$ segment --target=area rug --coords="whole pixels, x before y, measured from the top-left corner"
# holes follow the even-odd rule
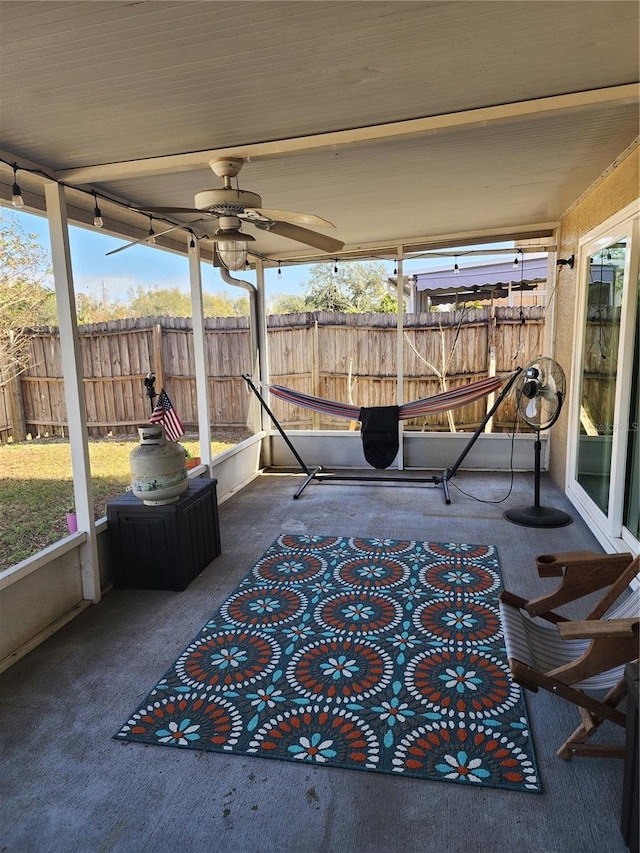
[[[283,534],[276,540],[135,711],[114,738],[191,750],[206,750],[459,783],[520,791],[541,791],[521,689],[510,680],[497,606],[502,579],[494,546]]]

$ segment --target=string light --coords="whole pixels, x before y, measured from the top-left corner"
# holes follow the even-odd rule
[[[17,173],[19,169],[32,175],[41,177],[51,180],[51,175],[44,171],[39,169],[18,166],[16,162],[12,163],[0,156],[0,163],[13,169],[12,204],[14,208],[23,208],[25,204],[21,189],[17,181]],[[102,215],[99,207],[97,194],[95,190],[89,190],[61,181],[57,182],[60,187],[71,189],[92,197],[94,201],[93,218],[94,227],[103,227]],[[141,213],[140,209],[113,199],[108,199],[112,204],[135,213]],[[150,226],[147,241],[150,245],[156,243],[155,234],[152,223],[153,217],[148,214],[143,214],[149,216]]]
[[[94,212],[93,225],[98,228],[102,228],[104,224],[99,206],[98,207],[97,195],[95,191],[93,193],[95,205],[94,208]]]
[[[17,164],[14,163],[13,167],[14,173],[14,181],[12,189],[12,204],[14,208],[20,208],[24,207],[24,200],[22,196],[20,187],[17,182],[17,173],[18,169]]]
[[[196,247],[196,245],[193,232],[190,231],[190,240],[188,246],[189,253],[193,253]]]
[[[338,272],[338,263],[337,259],[335,259],[334,264],[334,271],[333,269],[334,274],[337,274]]]
[[[454,269],[453,268],[454,275],[458,275],[459,273],[459,266],[457,262],[457,255],[455,256]]]
[[[519,263],[519,259],[517,255],[515,256],[513,263],[513,269],[518,269]],[[522,251],[520,250],[519,250],[517,251]]]
[[[278,267],[277,274],[278,278],[282,278],[281,261],[278,261]]]

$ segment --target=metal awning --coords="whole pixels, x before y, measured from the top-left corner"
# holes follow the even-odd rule
[[[516,266],[512,260],[466,266],[461,259],[454,259],[446,269],[427,270],[415,273],[413,277],[417,291],[425,292],[432,304],[441,304],[453,301],[467,301],[492,295],[495,299],[513,292],[531,291],[546,283],[548,259],[546,255],[521,255]],[[454,269],[457,262],[459,269]]]

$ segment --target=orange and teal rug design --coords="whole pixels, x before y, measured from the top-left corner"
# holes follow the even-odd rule
[[[522,692],[510,679],[497,605],[502,582],[496,550],[493,546],[283,534],[276,540],[117,733],[115,738],[190,750],[207,750],[466,784],[532,792],[541,791]]]

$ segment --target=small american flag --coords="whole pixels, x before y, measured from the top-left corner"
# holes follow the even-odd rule
[[[180,436],[184,435],[184,428],[166,392],[162,388],[152,414],[149,420],[150,423],[159,423],[163,425],[167,438],[172,441],[177,441]]]

